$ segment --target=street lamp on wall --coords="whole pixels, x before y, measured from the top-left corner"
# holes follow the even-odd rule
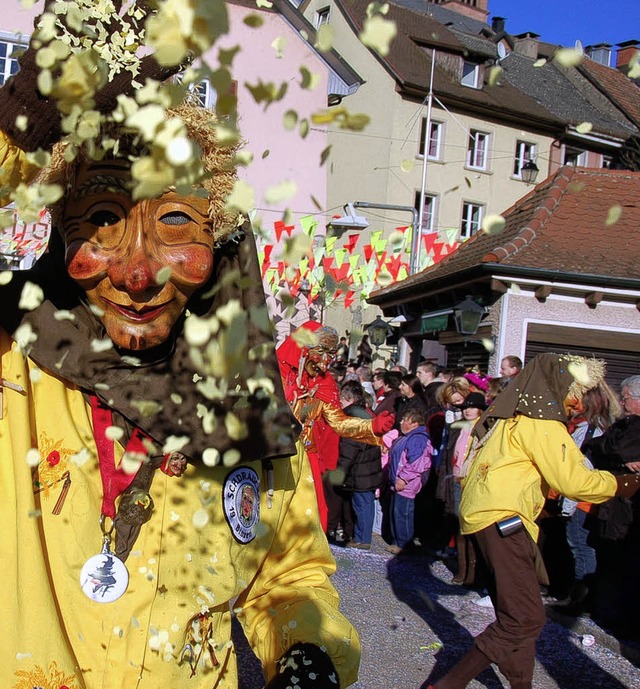
[[[370,343],[377,348],[385,344],[388,336],[392,331],[388,324],[378,316],[373,322],[366,326],[366,331],[369,337]]]
[[[470,296],[466,296],[466,298],[454,308],[454,318],[456,326],[456,330],[461,334],[476,334],[481,320],[485,313],[485,308],[476,303]]]
[[[539,168],[537,166],[532,160],[527,160],[529,161],[525,162],[521,169],[521,176],[523,181],[527,184],[533,184],[535,181],[539,172]]]

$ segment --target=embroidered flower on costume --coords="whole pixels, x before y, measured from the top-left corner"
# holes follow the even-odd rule
[[[62,439],[56,440],[52,439],[43,431],[40,436],[38,447],[40,454],[44,459],[40,462],[34,474],[33,481],[35,492],[39,492],[47,499],[51,490],[62,481],[67,479],[69,475],[69,461],[75,451],[64,447]]]
[[[18,680],[12,689],[34,689],[35,686],[39,689],[80,689],[80,685],[76,683],[74,674],[68,674],[58,669],[57,661],[51,661],[47,670],[40,666],[36,666],[33,670],[19,670],[14,673]]]

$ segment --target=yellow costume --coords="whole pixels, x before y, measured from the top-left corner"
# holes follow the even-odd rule
[[[490,436],[474,458],[464,481],[460,510],[461,529],[463,534],[472,534],[517,513],[522,519],[525,527],[536,542],[539,530],[535,522],[542,509],[550,486],[564,495],[600,504],[615,495],[617,486],[615,478],[608,472],[590,470],[584,466],[584,456],[574,442],[563,423],[559,421],[534,419],[523,415],[518,415],[513,418],[498,420]]]
[[[0,657],[1,686],[13,689],[60,689],[137,689],[180,686],[232,688],[237,686],[235,655],[229,638],[232,610],[237,614],[255,651],[263,661],[268,678],[275,672],[275,662],[297,639],[325,647],[338,671],[342,687],[355,681],[359,652],[358,635],[337,610],[338,596],[327,578],[336,568],[318,522],[311,474],[304,454],[274,462],[274,497],[269,508],[260,461],[249,464],[260,476],[260,519],[255,540],[244,544],[233,538],[222,504],[222,488],[229,469],[189,466],[183,478],[171,478],[158,471],[150,491],[156,506],[151,520],[143,528],[126,563],[130,578],[128,590],[120,600],[104,605],[89,600],[80,589],[79,573],[86,560],[100,551],[99,517],[102,489],[97,463],[90,410],[81,392],[34,365],[1,333],[2,377],[24,388],[24,393],[5,388],[0,426],[0,539],[6,595],[12,606],[3,606]],[[219,665],[214,668],[207,647],[192,680],[189,652],[182,653],[192,627],[197,627],[199,613],[205,613],[211,645]],[[123,449],[116,443],[116,457],[119,461]],[[194,657],[200,648],[192,643]]]

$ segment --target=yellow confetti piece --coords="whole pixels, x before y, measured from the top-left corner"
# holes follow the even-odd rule
[[[365,20],[364,27],[359,37],[362,43],[366,46],[375,50],[382,56],[388,55],[390,43],[397,34],[396,22],[385,19],[379,15],[375,15]]]
[[[318,73],[314,73],[304,66],[301,66],[300,69],[301,76],[301,80],[300,85],[302,89],[309,90],[314,90],[318,85],[320,80],[320,76]]]
[[[208,320],[192,315],[190,315],[185,321],[184,332],[185,338],[189,345],[196,347],[201,346],[207,343],[211,337],[211,331]]]
[[[622,206],[618,204],[614,204],[608,209],[607,216],[605,220],[605,225],[610,226],[616,224],[619,220],[622,214]]]
[[[0,271],[0,286],[4,286],[10,283],[11,279],[12,281],[13,273],[10,271]]]
[[[489,71],[489,76],[487,82],[489,86],[495,86],[499,81],[503,73],[502,67],[496,65],[492,67]]]
[[[482,346],[484,347],[486,351],[490,353],[494,351],[495,349],[495,343],[493,339],[489,338],[482,338],[481,341]]]
[[[330,23],[322,24],[317,31],[315,47],[321,52],[330,52],[333,47],[334,29]]]
[[[406,159],[401,162],[400,168],[402,172],[406,173],[410,172],[413,168],[415,164],[413,160],[409,159]]]
[[[150,417],[156,414],[162,409],[162,405],[158,402],[150,400],[132,400],[130,403],[132,407],[136,408],[144,417]]]
[[[287,110],[283,116],[283,125],[286,130],[290,131],[294,130],[297,124],[298,120],[298,113],[294,110]]]
[[[493,235],[501,233],[504,229],[506,223],[505,219],[501,215],[493,214],[489,214],[482,219],[482,230],[484,233]]]
[[[584,122],[579,123],[576,127],[576,131],[581,134],[586,134],[590,132],[593,128],[593,126],[591,122],[584,121],[586,122]]]
[[[629,70],[627,74],[628,78],[634,80],[640,78],[640,51],[636,51],[631,58],[629,62]]]
[[[275,50],[276,58],[281,59],[284,57],[284,49],[287,44],[287,40],[283,37],[276,37],[270,46]]]
[[[560,65],[567,68],[574,67],[581,63],[584,58],[584,54],[581,50],[573,48],[559,48],[556,52],[553,59]]]
[[[297,185],[295,181],[291,180],[284,180],[278,184],[267,189],[264,196],[266,204],[273,205],[277,205],[295,196],[297,189]]]
[[[255,205],[254,189],[250,184],[243,180],[239,179],[235,181],[234,187],[226,202],[226,206],[233,209],[234,208],[242,212],[249,212]]]
[[[223,465],[226,467],[230,467],[234,466],[240,462],[241,458],[241,454],[237,449],[233,448],[225,452],[223,456]]]

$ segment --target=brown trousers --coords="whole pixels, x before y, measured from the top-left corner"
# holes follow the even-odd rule
[[[514,689],[529,689],[532,685],[535,656],[535,643],[545,623],[546,617],[540,595],[539,581],[535,563],[535,546],[525,529],[503,539],[494,524],[473,535],[473,537],[492,577],[490,595],[495,609],[496,619],[474,641],[474,646],[445,677],[436,684],[437,689],[464,689],[471,680],[492,662],[496,664]]]

